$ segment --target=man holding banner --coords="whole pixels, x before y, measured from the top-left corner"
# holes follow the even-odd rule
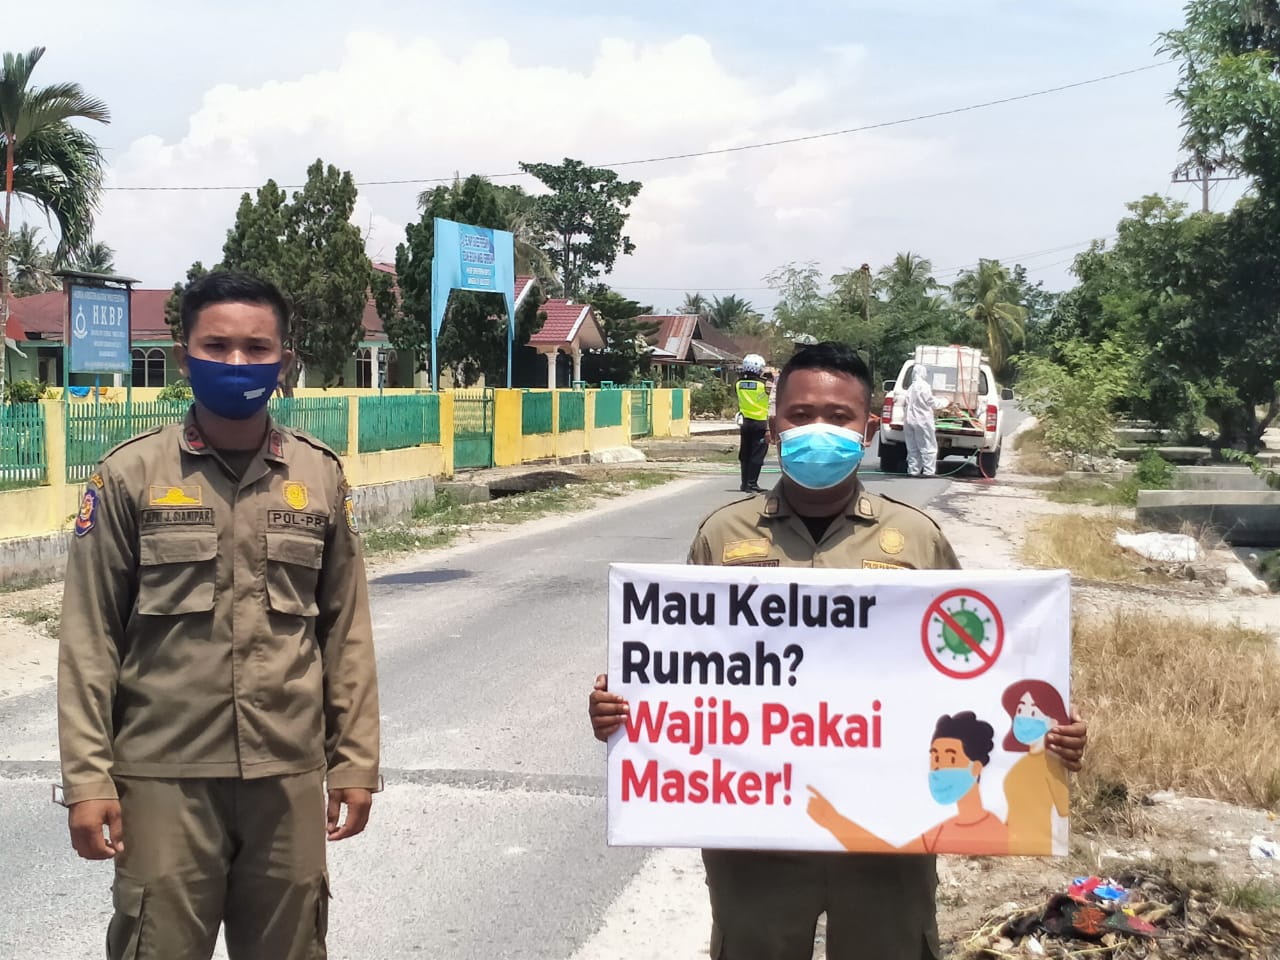
[[[800,349],[783,370],[776,391],[776,424],[783,478],[768,496],[735,502],[710,515],[693,538],[689,564],[762,568],[810,568],[810,579],[839,579],[832,571],[955,570],[958,560],[940,529],[927,515],[908,505],[865,491],[857,477],[872,394],[869,370],[847,346],[830,342]],[[703,849],[713,919],[712,960],[810,960],[817,917],[827,914],[827,956],[832,960],[911,960],[939,956],[935,906],[937,837],[956,834],[949,820],[901,853],[790,852],[785,836],[758,837],[758,849]],[[962,801],[956,821],[965,821],[967,802],[977,816],[987,817],[972,786],[982,775],[989,734],[975,747],[968,722],[928,720],[931,703],[920,703],[914,712],[932,731],[930,781],[938,782],[937,803]],[[894,849],[840,814],[806,779],[791,784],[789,763],[785,783],[774,782],[775,774],[741,773],[725,811],[757,810],[783,791],[785,808],[805,816],[805,786],[813,787],[809,815],[823,833],[862,850]],[[827,597],[802,597],[800,584],[767,596],[753,612],[744,601],[747,580],[768,588],[779,576],[762,569],[705,576],[728,591],[729,618],[796,624],[795,606],[801,603],[805,622]],[[749,703],[754,691],[729,685],[728,690],[709,687],[699,741],[688,753],[710,755],[703,743],[738,743],[745,739],[752,706],[762,707],[765,729],[783,705]],[[590,697],[589,713],[596,738],[606,741],[627,727],[610,749],[644,738],[630,704],[600,676]],[[675,639],[686,623],[708,622],[715,614],[712,590],[693,600],[693,613],[686,616],[670,591],[661,612],[633,590],[628,615],[653,614],[647,637]],[[1078,770],[1086,742],[1086,725],[1073,714],[1069,723],[1053,725],[1044,736],[1044,746],[1066,770]],[[697,774],[674,773],[662,781],[661,798],[679,795],[683,802],[670,804],[684,819],[724,817],[697,799]],[[864,747],[880,737],[879,700],[840,735],[847,747]],[[643,644],[635,644],[621,674],[662,671],[662,650],[651,660]],[[847,597],[846,628],[867,628],[875,596]],[[624,777],[620,790],[639,795],[646,786],[658,796],[657,780]],[[684,660],[687,683],[691,663],[704,672],[719,652],[696,651]],[[779,657],[757,642],[756,683]],[[789,680],[774,679],[774,700],[791,684],[804,651],[791,663]],[[788,736],[803,749],[813,748],[814,726],[806,736],[792,726]],[[659,683],[671,684],[673,654]],[[761,629],[760,636],[786,636],[790,631]],[[611,764],[610,804],[617,789]],[[833,647],[856,646],[855,635]],[[823,849],[804,842],[791,849]],[[611,636],[611,673],[617,664]],[[704,709],[703,696],[691,702]]]

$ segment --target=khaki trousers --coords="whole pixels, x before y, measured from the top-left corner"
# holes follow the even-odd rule
[[[829,853],[791,853],[721,850],[703,850],[713,917],[711,960],[812,960],[817,919],[824,911],[827,916],[826,957],[830,960],[933,960],[940,956],[936,924],[936,865],[933,856]]]
[[[329,895],[325,859],[325,813],[324,770],[304,774],[251,780],[118,778],[126,848],[115,861],[114,913],[107,935],[108,960],[208,960],[214,949],[219,928],[223,923],[230,960],[324,960]]]

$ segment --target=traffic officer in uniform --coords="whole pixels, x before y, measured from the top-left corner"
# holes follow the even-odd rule
[[[363,831],[379,778],[379,713],[367,586],[351,494],[338,456],[317,439],[271,422],[266,404],[293,355],[285,346],[288,306],[274,286],[245,274],[216,272],[189,285],[182,300],[183,343],[174,348],[196,400],[184,423],[153,429],[113,449],[90,478],[75,522],[66,575],[57,696],[63,787],[73,847],[82,858],[115,860],[114,913],[106,939],[110,960],[194,960],[211,957],[221,923],[232,960],[298,960],[324,957],[329,896],[325,844]]]
[[[777,388],[776,420],[783,477],[767,497],[737,501],[714,513],[698,528],[687,562],[710,565],[868,569],[957,569],[959,562],[942,532],[926,514],[902,502],[866,491],[857,476],[872,392],[868,367],[845,345],[828,342],[800,349],[782,371]],[[827,957],[831,960],[922,960],[939,956],[935,912],[935,858],[925,855],[775,852],[719,849],[703,851],[713,918],[711,960],[810,960],[818,916],[827,913]],[[621,697],[607,691],[607,677],[600,675],[590,696],[589,712],[596,737],[604,741],[620,728],[629,708]],[[1088,731],[1076,716],[1049,732],[1047,743],[1069,769],[1078,771]]]
[[[763,377],[764,359],[756,354],[748,354],[742,362],[742,374],[736,385],[736,393],[740,418],[740,445],[739,456],[741,476],[741,492],[763,493],[763,489],[758,484],[759,477],[769,446],[769,392]]]

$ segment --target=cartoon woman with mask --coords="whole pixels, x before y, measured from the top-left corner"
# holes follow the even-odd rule
[[[1004,751],[1027,754],[1015,763],[1006,775],[1003,784],[1008,806],[1007,820],[1010,854],[1049,856],[1053,851],[1053,811],[1065,817],[1070,809],[1066,772],[1060,760],[1046,749],[1046,737],[1054,727],[1072,722],[1059,692],[1047,682],[1029,679],[1011,685],[1002,695],[1002,704],[1011,717],[1011,728],[1003,743]]]

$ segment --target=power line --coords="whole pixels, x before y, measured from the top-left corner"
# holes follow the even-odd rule
[[[611,168],[724,155],[780,146],[809,142],[888,128],[980,110],[1089,86],[1168,66],[1169,60],[1101,76],[1021,94],[914,116],[814,134],[701,151],[590,164]],[[140,186],[103,186],[104,190],[119,192],[156,192],[253,191],[256,187],[226,185]],[[409,178],[357,181],[357,187],[453,183],[455,176],[442,177]],[[502,179],[528,176],[522,171],[481,175],[488,179]],[[302,184],[285,184],[280,189],[302,189]]]

